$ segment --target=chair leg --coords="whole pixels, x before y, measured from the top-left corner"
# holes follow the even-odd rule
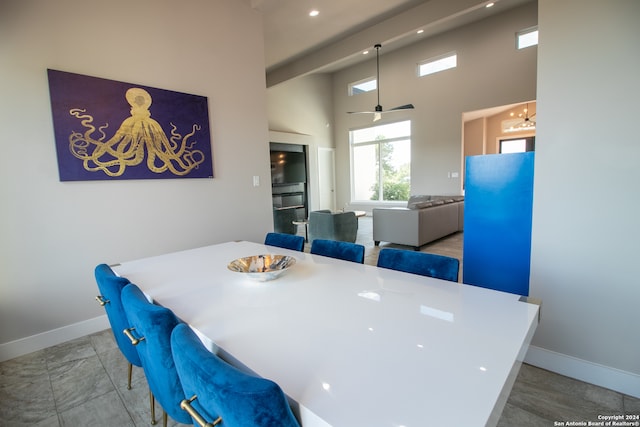
[[[132,373],[133,366],[130,362],[128,365],[128,384],[127,389],[131,391]]]
[[[154,425],[156,424],[155,415],[155,398],[150,389],[149,394],[150,399],[151,419],[151,424]]]
[[[168,419],[168,414],[163,409],[163,427],[167,427]]]

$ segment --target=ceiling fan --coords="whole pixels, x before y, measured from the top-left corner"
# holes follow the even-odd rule
[[[379,67],[379,49],[381,48],[381,44],[377,44],[373,47],[376,49],[376,74],[377,96],[377,105],[375,106],[373,111],[366,111],[348,112],[348,114],[374,114],[373,122],[380,120],[382,118],[382,114],[410,109],[414,109],[413,104],[407,104],[395,107],[388,110],[384,110],[380,103],[380,90]]]

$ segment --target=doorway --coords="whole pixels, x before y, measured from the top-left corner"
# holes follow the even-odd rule
[[[319,202],[319,209],[323,210],[326,209],[334,211],[336,206],[335,183],[335,150],[332,148],[318,147],[318,180]]]

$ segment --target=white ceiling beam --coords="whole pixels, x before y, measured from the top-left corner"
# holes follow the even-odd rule
[[[424,29],[423,37],[440,32],[451,27],[455,21],[472,21],[473,12],[480,12],[489,1],[484,0],[431,0],[336,42],[330,44],[294,59],[286,63],[267,70],[267,88],[288,80],[315,72],[330,72],[332,67],[347,61],[357,62],[364,50],[370,49],[377,43],[388,44],[414,34],[419,29]],[[503,0],[499,3],[522,3],[522,0]]]

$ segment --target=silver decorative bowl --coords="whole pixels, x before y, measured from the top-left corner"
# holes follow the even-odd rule
[[[232,261],[227,266],[228,269],[235,272],[243,273],[253,280],[262,281],[267,281],[275,279],[281,274],[296,263],[296,259],[291,256],[282,255],[264,254],[240,258]]]

